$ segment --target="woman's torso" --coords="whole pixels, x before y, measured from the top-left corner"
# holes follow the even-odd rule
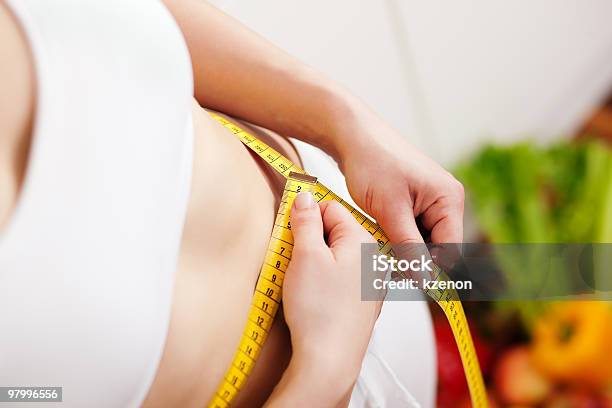
[[[13,3],[26,23],[30,44],[38,42],[34,60],[18,61],[14,64],[38,65],[37,77],[14,91],[16,96],[37,89],[25,103],[25,116],[17,121],[14,140],[0,140],[0,150],[29,144],[32,135],[30,162],[24,153],[0,162],[0,174],[16,186],[1,190],[0,207],[5,209],[0,236],[0,276],[5,306],[3,328],[13,332],[4,337],[0,354],[4,381],[20,380],[25,385],[53,385],[64,386],[64,401],[75,406],[84,403],[85,390],[97,390],[89,406],[138,403],[146,395],[146,406],[201,406],[211,396],[230,363],[241,334],[257,274],[263,258],[283,182],[259,164],[245,148],[194,104],[190,107],[185,67],[184,44],[169,16],[159,5],[150,13],[136,13],[138,5],[130,5],[121,15],[146,34],[123,47],[125,61],[109,63],[110,72],[92,72],[90,78],[65,78],[69,63],[80,64],[74,71],[86,76],[86,69],[105,63],[105,49],[74,56],[69,46],[113,46],[112,41],[75,45],[71,30],[116,21],[115,10],[99,1],[93,23],[67,7],[57,9],[76,21],[59,28],[57,15],[44,19],[42,8],[33,2]],[[276,324],[246,390],[239,396],[244,404],[264,400],[279,377],[289,356],[288,330],[282,323]],[[150,45],[148,23],[163,21],[167,43]],[[131,61],[158,64],[163,67],[132,72]],[[105,135],[93,128],[98,119],[103,129],[107,120],[119,124]],[[107,80],[118,74],[120,84],[94,85],[100,74]],[[184,61],[163,71],[164,60],[170,56]],[[12,371],[15,352],[23,352],[20,370]],[[26,167],[27,173],[19,198],[16,193]],[[158,112],[165,106],[162,97],[171,98],[166,112]],[[278,136],[270,136],[290,150],[290,146]],[[168,77],[176,77],[179,90],[174,89]],[[128,101],[135,89],[145,94]],[[62,39],[68,43],[66,55],[62,55]],[[54,86],[56,73],[65,82]],[[99,99],[114,103],[114,109],[104,105]],[[63,104],[77,111],[61,111]],[[48,33],[54,38],[35,38]],[[117,35],[118,27],[107,27]],[[104,33],[106,27],[92,27]],[[107,13],[105,21],[97,14]],[[39,23],[42,33],[33,29]]]

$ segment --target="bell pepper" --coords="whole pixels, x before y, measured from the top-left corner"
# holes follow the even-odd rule
[[[574,301],[554,304],[540,317],[535,321],[531,351],[534,365],[544,374],[553,380],[592,387],[598,389],[604,389],[612,386],[612,310],[609,303],[596,301]]]

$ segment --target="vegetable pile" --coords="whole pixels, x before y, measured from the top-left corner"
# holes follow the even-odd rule
[[[612,407],[612,304],[600,301],[567,301],[561,302],[508,301],[495,303],[479,302],[465,305],[479,360],[487,383],[491,406],[574,407]],[[484,241],[494,243],[612,243],[612,150],[602,143],[593,141],[559,143],[548,148],[526,143],[510,146],[486,146],[472,159],[457,168],[454,175],[465,185],[467,202],[478,224]],[[438,354],[438,407],[468,407],[469,399],[457,349],[444,316],[432,309]],[[520,285],[538,273],[537,269],[500,255],[496,259],[508,285],[520,289]],[[596,273],[611,282],[612,266],[606,261]],[[558,285],[570,287],[572,282],[559,279]]]
[[[478,223],[488,240],[497,243],[612,242],[612,152],[602,142],[589,141],[578,143],[561,143],[548,148],[540,148],[528,143],[505,147],[487,146],[473,160],[460,166],[454,173],[464,184]]]

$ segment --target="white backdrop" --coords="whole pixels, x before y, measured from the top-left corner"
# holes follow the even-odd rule
[[[527,137],[545,141],[570,134],[609,91],[612,83],[612,2],[605,0],[547,0],[533,1],[475,0],[458,2],[402,0],[312,0],[308,1],[242,0],[212,0],[215,4],[273,42],[344,84],[372,105],[413,143],[444,164],[451,165],[485,141],[508,142]]]

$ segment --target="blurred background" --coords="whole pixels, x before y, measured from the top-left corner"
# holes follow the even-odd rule
[[[455,174],[465,184],[467,197],[466,242],[612,242],[612,4],[609,0],[471,1],[460,2],[391,0],[281,2],[270,0],[212,0],[215,4],[287,51],[340,82],[369,103],[415,145]],[[493,406],[550,407],[612,407],[612,308],[605,302],[578,301],[553,303],[535,302],[476,303],[465,305]],[[454,340],[443,315],[432,309],[438,352],[438,407],[469,406],[466,386]],[[612,266],[606,267],[598,279],[611,282]],[[509,280],[521,270],[506,270]]]

